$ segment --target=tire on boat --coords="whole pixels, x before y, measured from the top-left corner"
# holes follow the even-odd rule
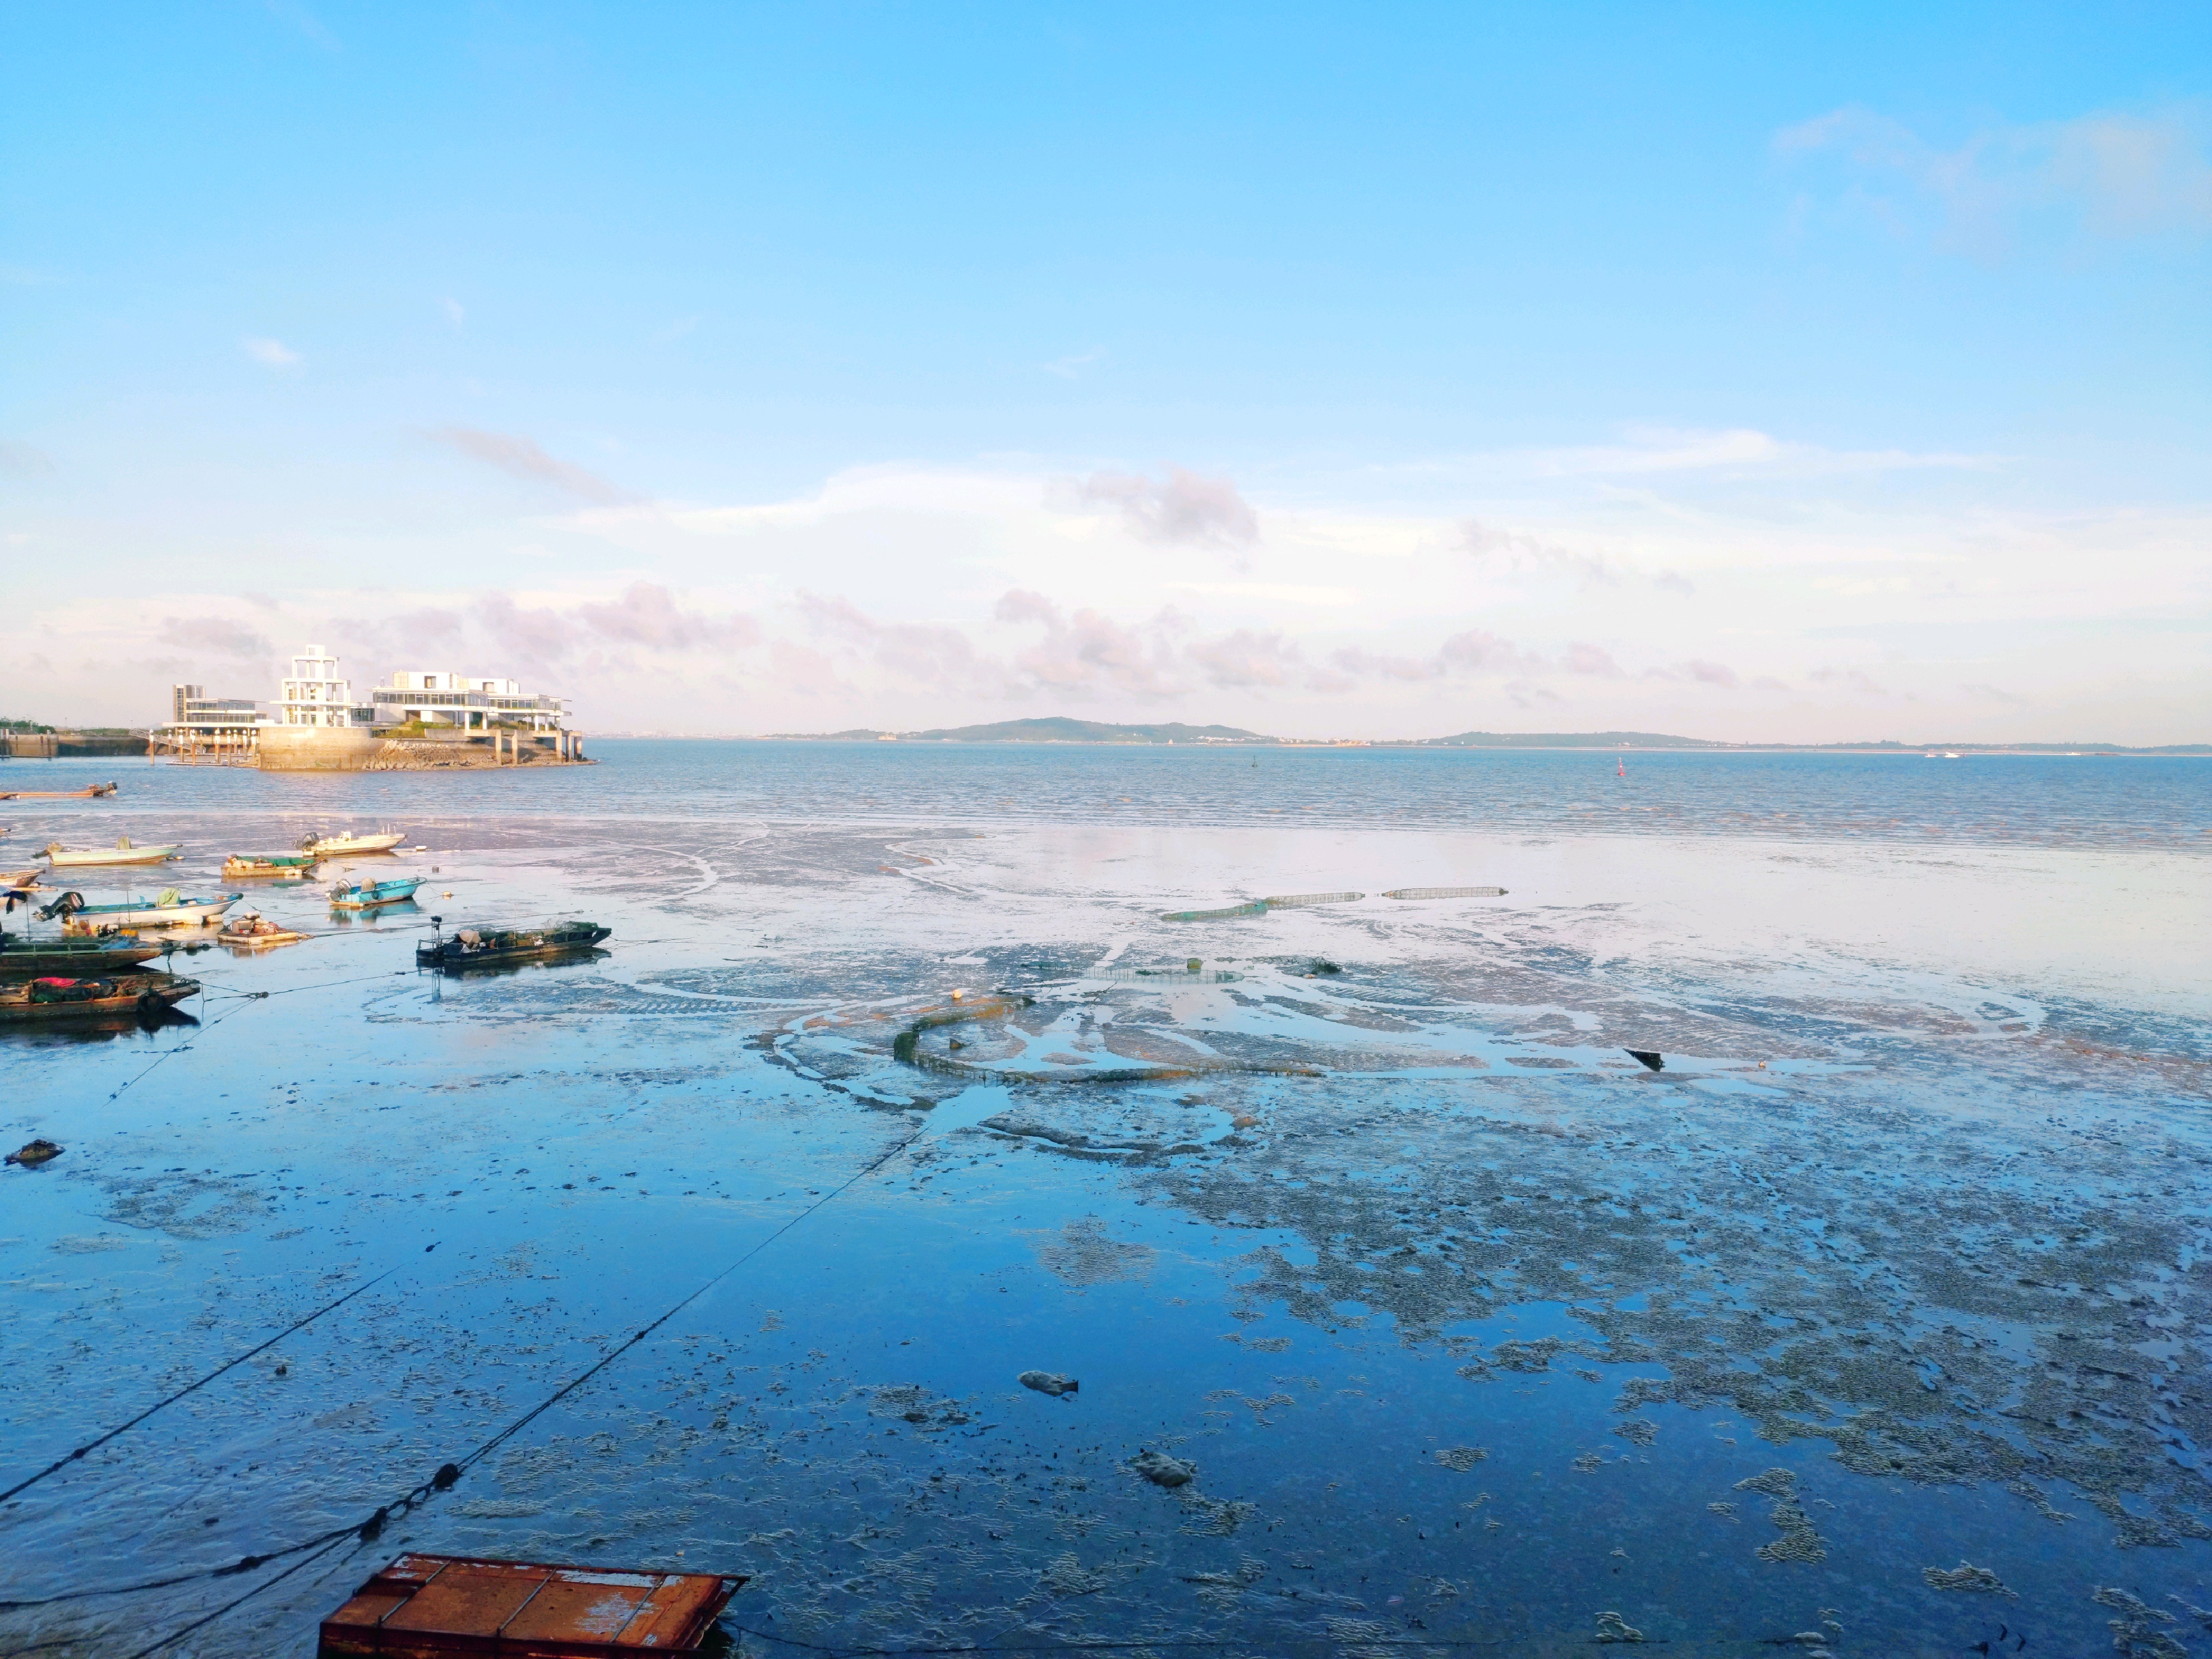
[[[159,1023],[166,1012],[167,1004],[150,989],[141,993],[137,1000],[136,1010],[139,1019],[148,1023]]]

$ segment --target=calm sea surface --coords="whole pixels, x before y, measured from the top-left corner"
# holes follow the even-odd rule
[[[318,1621],[399,1549],[746,1574],[721,1636],[746,1655],[1115,1648],[1173,1655],[1565,1654],[1636,1636],[1680,1654],[1936,1655],[2189,1650],[2212,1599],[2212,1304],[2203,1271],[2212,1210],[2212,761],[1630,754],[1464,752],[598,741],[592,768],[450,775],[289,775],[131,762],[0,763],[0,789],[122,782],[116,800],[0,803],[0,866],[51,841],[180,842],[159,872],[71,874],[88,898],[217,887],[224,854],[286,848],[316,827],[404,828],[413,851],[323,872],[422,876],[415,902],[349,921],[313,886],[255,884],[241,903],[313,936],[264,955],[177,954],[196,1024],[0,1030],[0,1133],[63,1143],[53,1164],[0,1174],[0,1489],[40,1477],[0,1504],[0,1654],[310,1655]],[[563,916],[615,929],[592,957],[460,978],[416,973],[411,947],[433,929]],[[1258,915],[1180,924],[1163,913],[1304,895]],[[1504,896],[1399,899],[1408,890],[1493,886]]]

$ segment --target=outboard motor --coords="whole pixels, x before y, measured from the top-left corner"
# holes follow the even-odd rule
[[[35,913],[40,919],[51,921],[74,914],[88,907],[81,893],[73,890],[65,892]]]

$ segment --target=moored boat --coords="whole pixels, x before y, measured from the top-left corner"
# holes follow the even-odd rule
[[[45,872],[36,869],[0,872],[0,890],[27,890],[36,886],[40,877]]]
[[[333,887],[329,896],[332,907],[342,909],[364,910],[410,900],[423,878],[404,878],[375,882],[358,882]]]
[[[15,800],[44,799],[97,799],[112,796],[117,793],[118,784],[112,782],[103,785],[94,785],[78,791],[0,791],[0,800]]]
[[[0,932],[0,980],[30,978],[41,975],[95,976],[131,969],[161,953],[160,945],[68,937],[33,940],[21,935]]]
[[[588,951],[611,935],[611,928],[580,921],[556,924],[536,929],[460,929],[449,938],[417,942],[416,956],[417,966],[453,969],[520,962]]]
[[[301,842],[301,850],[313,856],[324,858],[342,854],[390,852],[404,840],[404,832],[379,832],[364,835],[345,830],[335,835],[310,835]]]
[[[302,941],[309,936],[305,933],[284,928],[256,914],[248,914],[225,923],[216,936],[218,943],[237,949],[255,950]]]
[[[141,898],[111,904],[88,905],[79,892],[66,892],[35,913],[42,920],[60,919],[66,932],[91,934],[110,928],[202,927],[216,921],[244,895],[234,893],[206,898],[187,897],[170,888],[151,901]]]
[[[134,1013],[153,1018],[201,988],[197,981],[160,972],[143,972],[89,978],[54,975],[0,983],[0,1021],[11,1022],[58,1019]]]
[[[288,878],[304,878],[313,875],[317,861],[316,855],[305,852],[258,854],[233,854],[227,858],[222,873],[226,879],[254,877]]]
[[[155,864],[178,858],[180,851],[179,845],[136,846],[125,836],[111,848],[70,848],[58,842],[50,843],[42,852],[52,867]]]

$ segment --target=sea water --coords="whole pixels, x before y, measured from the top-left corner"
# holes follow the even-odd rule
[[[721,1630],[745,1654],[981,1648],[1241,1654],[1567,1653],[1635,1635],[1681,1654],[2171,1651],[2209,1644],[2207,1332],[2212,763],[2197,760],[1633,754],[1527,753],[599,741],[594,767],[438,775],[291,775],[128,762],[8,763],[15,787],[120,780],[115,800],[0,805],[9,845],[173,839],[187,855],[160,872],[72,872],[88,898],[216,887],[225,854],[283,849],[315,828],[403,828],[423,850],[325,870],[424,876],[415,904],[347,920],[312,885],[254,883],[244,904],[315,937],[259,956],[179,955],[198,1024],[0,1034],[0,1129],[68,1150],[0,1182],[0,1487],[179,1397],[1,1504],[0,1651],[307,1655],[319,1620],[400,1549],[747,1575]],[[597,957],[459,978],[416,973],[411,946],[433,929],[575,917],[616,930]],[[1361,899],[1197,924],[1162,912],[1341,890]],[[1486,885],[1504,898],[1401,902],[1389,889]],[[1146,1452],[1190,1472],[1172,1486],[1139,1473]],[[1078,1379],[1057,1398],[1019,1383],[1025,1370]]]

